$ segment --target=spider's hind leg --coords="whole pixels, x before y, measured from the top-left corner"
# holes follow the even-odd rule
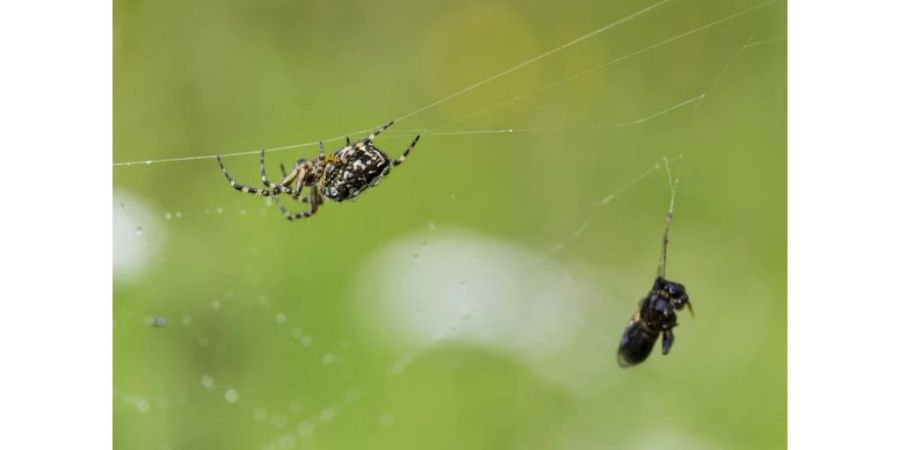
[[[378,178],[379,179],[375,181],[375,185],[379,183],[381,178],[385,177],[390,174],[392,167],[398,166],[404,162],[406,158],[410,153],[417,143],[420,137],[418,134],[408,147],[400,156],[395,159],[388,165],[384,169]]]
[[[403,163],[405,159],[410,153],[416,145],[420,137],[421,136],[417,135],[412,142],[404,152],[398,157],[391,162],[392,166],[398,166]]]

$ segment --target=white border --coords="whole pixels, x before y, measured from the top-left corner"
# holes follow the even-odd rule
[[[2,249],[4,325],[0,326],[0,350],[3,356],[0,385],[5,424],[0,448],[111,448],[111,237],[111,6],[108,2],[54,2],[4,4],[0,13],[0,93],[3,129],[0,135],[4,169]],[[894,431],[900,379],[895,368],[897,332],[893,320],[900,316],[900,302],[893,287],[900,248],[897,175],[900,132],[897,7],[883,1],[879,10],[861,2],[794,2],[789,3],[790,28],[789,41],[789,443],[792,448],[885,448],[896,442]]]
[[[789,356],[789,447],[794,448],[895,448],[900,382],[896,344],[900,335],[894,320],[900,317],[900,297],[892,284],[897,281],[900,226],[898,175],[900,108],[898,57],[898,6],[890,2],[840,2],[790,2],[789,7]]]
[[[2,152],[2,246],[2,324],[0,328],[0,407],[4,412],[0,448],[112,448],[111,277],[111,2],[4,2],[0,10],[0,130],[0,148]]]

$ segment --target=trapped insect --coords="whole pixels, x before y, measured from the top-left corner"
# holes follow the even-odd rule
[[[618,363],[620,367],[629,367],[643,362],[650,354],[661,333],[663,337],[662,350],[663,355],[668,354],[674,342],[674,335],[672,330],[677,324],[676,312],[686,306],[693,317],[693,312],[685,286],[680,283],[665,279],[665,272],[669,229],[671,224],[674,202],[674,187],[667,216],[663,238],[663,246],[658,268],[657,276],[649,293],[639,303],[638,309],[627,325],[619,345],[618,354]]]
[[[282,180],[275,184],[267,178],[265,170],[265,150],[260,153],[260,174],[263,188],[242,185],[236,182],[226,170],[219,154],[217,160],[220,168],[230,185],[236,190],[258,196],[273,197],[284,194],[296,201],[309,204],[309,209],[298,212],[291,212],[279,202],[279,208],[286,219],[290,221],[309,217],[316,213],[326,198],[338,202],[354,198],[369,188],[378,185],[382,179],[388,175],[392,167],[399,166],[409,154],[419,140],[418,134],[402,155],[393,160],[385,153],[374,146],[373,141],[382,132],[393,124],[393,120],[374,131],[365,138],[352,145],[349,138],[345,139],[347,145],[326,156],[323,142],[319,142],[319,154],[317,158],[310,161],[300,158],[289,173],[282,165]],[[302,189],[309,186],[309,194],[301,197]]]

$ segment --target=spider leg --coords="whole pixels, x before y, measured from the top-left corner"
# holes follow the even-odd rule
[[[290,176],[295,177],[296,185],[296,189],[292,196],[293,199],[296,200],[300,197],[304,185],[305,179],[310,170],[310,166],[308,162],[303,159],[298,161],[298,164]],[[289,183],[291,181],[285,181]]]
[[[267,197],[272,196],[278,193],[266,189],[262,189],[250,186],[241,185],[234,180],[225,168],[220,156],[216,155],[219,167],[229,184],[235,189],[242,192]]]
[[[395,122],[392,120],[387,123],[379,128],[373,131],[368,137],[363,140],[365,141],[371,141],[375,139],[378,135],[392,125]]]
[[[279,202],[278,204],[279,208],[283,215],[288,221],[292,221],[310,217],[317,212],[318,208],[322,200],[318,193],[318,189],[316,185],[314,185],[310,188],[311,192],[310,195],[304,197],[302,201],[306,202],[308,200],[310,207],[308,210],[293,213],[287,209],[284,205]]]
[[[405,159],[410,153],[416,145],[420,137],[421,136],[417,135],[412,142],[404,152],[399,157],[392,161],[392,166],[398,166],[403,163]]]
[[[299,198],[292,195],[291,198],[294,200],[304,203],[309,203],[309,195],[305,195]],[[283,177],[286,178],[288,177],[288,173],[283,163],[280,163],[280,167]],[[280,209],[281,207],[280,201],[276,197],[276,201]]]
[[[322,141],[319,141],[319,159],[321,160],[325,158],[325,150],[324,145]]]
[[[376,182],[376,185],[381,179],[391,173],[391,168],[398,166],[404,162],[406,158],[410,153],[416,145],[420,137],[418,134],[415,138],[405,151],[398,157],[392,161],[390,165],[386,166]]]
[[[292,194],[292,190],[287,184],[291,181],[286,173],[284,175],[284,180],[280,183],[277,184],[273,183],[267,178],[265,170],[265,150],[262,150],[260,154],[260,174],[263,185],[267,188],[272,190],[273,196],[283,192],[288,194]],[[284,172],[283,165],[281,170]]]
[[[346,146],[348,146],[348,148],[351,144],[350,138],[349,137],[345,137],[346,141]]]

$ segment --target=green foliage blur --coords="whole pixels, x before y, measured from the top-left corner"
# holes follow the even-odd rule
[[[580,72],[649,47],[761,3],[752,1],[686,0],[665,5],[400,122],[377,139],[379,147],[396,157],[417,130],[563,129],[508,133],[442,135],[425,132],[413,154],[378,187],[349,203],[328,203],[310,220],[288,223],[264,200],[230,190],[213,159],[113,167],[116,228],[143,251],[146,263],[137,269],[114,268],[114,444],[122,449],[517,449],[688,448],[757,449],[786,447],[786,4],[776,2],[508,104],[497,106]],[[114,5],[114,163],[253,151],[331,138],[398,118],[652,4],[648,1],[437,1],[115,0]],[[517,353],[449,338],[410,355],[396,349],[359,319],[360,274],[367,261],[392,241],[431,230],[465,230],[521,247],[587,278],[605,294],[577,326],[600,334],[602,340],[576,343],[587,350],[565,360],[565,369],[600,366],[575,386],[546,378]],[[687,285],[697,315],[680,314],[673,353],[663,357],[657,348],[645,364],[627,370],[616,367],[615,346],[637,303],[652,284],[670,192],[664,169],[637,179],[666,155],[679,179],[667,275]],[[258,155],[225,157],[225,164],[239,181],[259,186]],[[269,175],[276,179],[278,164],[316,155],[315,145],[267,154]],[[594,125],[630,123],[704,94],[701,100],[633,125],[603,128]],[[562,250],[551,253],[597,210],[599,214]],[[127,247],[116,240],[115,265]]]

